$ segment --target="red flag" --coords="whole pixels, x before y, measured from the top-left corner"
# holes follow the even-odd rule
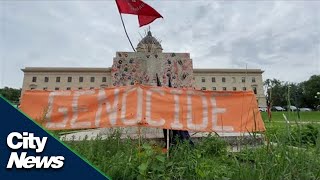
[[[156,19],[159,18],[163,18],[157,11],[147,4],[140,0],[116,0],[117,5],[120,13],[127,14],[131,14],[138,15],[138,18],[140,27],[141,27],[148,24],[152,22]]]

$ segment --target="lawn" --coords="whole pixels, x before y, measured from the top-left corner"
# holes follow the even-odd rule
[[[266,113],[262,113],[263,118],[266,126],[266,144],[255,148],[249,148],[237,153],[227,151],[228,144],[215,136],[208,137],[197,142],[193,148],[187,143],[183,142],[173,147],[170,151],[169,158],[162,151],[163,146],[154,141],[144,140],[139,144],[136,140],[128,139],[121,139],[117,132],[106,139],[87,140],[78,142],[66,142],[69,146],[103,172],[114,179],[238,179],[320,179],[320,139],[319,134],[320,124],[315,122],[320,122],[320,116],[319,112],[302,112],[300,118],[302,122],[308,121],[312,124],[299,124],[294,121],[298,119],[295,113],[287,114],[290,123],[285,122],[281,112],[274,112],[272,121],[269,122]]]
[[[284,111],[286,112],[272,112],[272,117],[271,121],[269,120],[266,112],[261,113],[263,119],[267,130],[265,133],[266,137],[273,141],[278,139],[287,140],[295,136],[294,138],[305,138],[305,136],[309,137],[313,136],[317,136],[320,128],[320,111],[308,112],[300,112],[300,119],[297,112],[290,112]],[[288,121],[286,121],[283,115],[285,115]],[[314,140],[317,137],[313,137]]]
[[[282,112],[272,112],[272,116],[271,121],[278,121],[285,122],[283,115],[285,115],[289,121],[293,121],[312,122],[320,122],[320,111],[306,112],[299,112],[299,115],[298,112],[292,112],[284,111]],[[267,112],[261,112],[262,117],[265,123],[269,121],[268,117]],[[300,119],[299,117],[300,114]]]

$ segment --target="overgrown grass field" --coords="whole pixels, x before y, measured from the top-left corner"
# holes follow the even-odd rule
[[[78,142],[74,141],[66,142],[69,146],[103,172],[114,179],[238,179],[302,179],[320,179],[320,135],[319,131],[320,127],[320,112],[304,112],[300,114],[300,120],[295,113],[281,112],[274,112],[272,121],[269,121],[266,113],[261,113],[267,129],[265,136],[266,143],[260,146],[244,148],[241,152],[229,152],[227,143],[215,136],[211,136],[196,143],[194,147],[190,147],[188,143],[182,142],[171,149],[169,153],[169,159],[162,151],[163,144],[154,141],[144,140],[139,145],[138,141],[130,139],[120,139],[120,135],[116,132],[106,139],[87,140]],[[282,114],[285,114],[291,124],[285,121]]]

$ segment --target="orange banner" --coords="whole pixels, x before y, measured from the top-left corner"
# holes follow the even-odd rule
[[[104,89],[69,91],[27,91],[23,94],[21,102],[21,110],[47,128],[52,130],[115,127],[140,126],[182,130],[212,132],[251,132],[266,131],[260,114],[255,96],[253,92],[227,91],[202,91],[187,89],[177,89],[171,88],[136,85],[136,86],[117,87]]]

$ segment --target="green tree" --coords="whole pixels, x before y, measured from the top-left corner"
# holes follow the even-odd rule
[[[315,108],[318,104],[319,106],[319,100],[315,98],[315,94],[316,96],[317,92],[320,92],[320,75],[312,75],[308,80],[301,83],[300,84],[302,91],[303,96],[302,101],[304,105],[311,108]]]
[[[13,103],[17,104],[19,101],[20,96],[21,92],[21,89],[16,89],[7,87],[3,87],[5,88],[0,89],[0,95],[2,96]]]
[[[266,94],[267,98],[271,101],[271,105],[274,106],[281,106],[294,105],[298,107],[304,107],[315,108],[320,103],[318,99],[314,98],[318,91],[319,93],[320,91],[320,75],[313,75],[306,81],[297,84],[295,83],[284,82],[277,79],[267,79],[264,83],[264,85],[266,89]]]
[[[271,104],[271,106],[282,106],[286,105],[286,87],[284,84],[284,83],[277,79],[267,79],[264,83],[265,87],[267,87],[267,96],[270,100]]]

